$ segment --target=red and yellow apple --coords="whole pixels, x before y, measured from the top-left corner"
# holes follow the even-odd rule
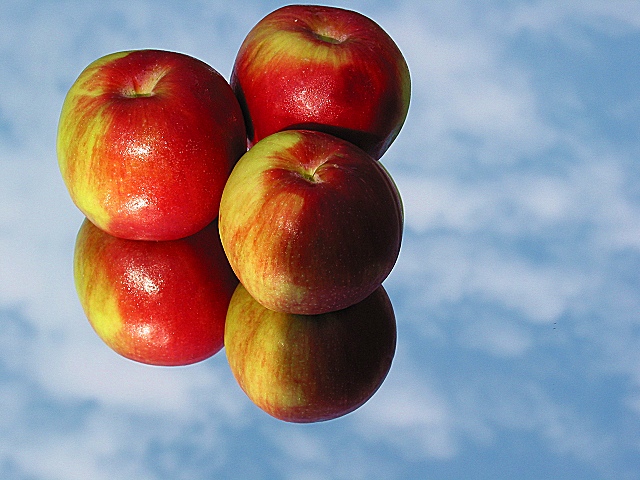
[[[223,191],[220,207],[219,227],[222,244],[231,266],[242,284],[256,300],[266,307],[280,312],[302,314],[317,314],[345,308],[362,300],[374,291],[391,272],[399,253],[403,227],[403,211],[400,195],[391,177],[382,165],[359,148],[346,141],[322,132],[303,130],[287,130],[270,135],[253,146],[236,164]]]
[[[230,81],[244,111],[250,145],[271,134],[284,129],[311,129],[324,131],[346,139],[361,147],[376,159],[380,158],[398,135],[407,115],[410,98],[410,74],[404,57],[392,38],[373,20],[357,12],[329,6],[290,5],[275,10],[257,23],[244,40],[235,59]]]
[[[247,396],[260,408],[276,418],[290,422],[317,422],[337,418],[353,411],[369,400],[382,384],[388,373],[394,356],[396,343],[396,321],[391,303],[382,285],[362,302],[346,309],[319,315],[297,315],[274,312],[260,305],[240,283],[233,295],[229,306],[225,329],[225,351],[232,373]]]
[[[80,302],[91,325],[100,338],[113,350],[126,358],[147,364],[170,366],[191,364],[211,357],[223,347],[224,323],[230,299],[238,282],[228,263],[219,240],[217,225],[215,221],[194,235],[173,241],[142,241],[122,239],[110,235],[85,220],[80,229],[76,241],[74,259],[74,278]]]
[[[247,141],[243,116],[238,101],[226,80],[209,65],[188,55],[160,50],[139,50],[114,53],[94,61],[81,73],[68,92],[63,104],[58,127],[57,152],[61,173],[74,203],[96,226],[115,236],[129,239],[152,240],[172,240],[196,233],[216,218],[222,189],[235,162],[246,150]]]

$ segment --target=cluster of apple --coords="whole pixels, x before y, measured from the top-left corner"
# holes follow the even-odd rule
[[[275,10],[255,25],[239,48],[229,82],[206,63],[185,54],[156,50],[137,50],[109,54],[91,63],[71,86],[63,105],[58,129],[57,152],[61,173],[72,199],[86,217],[75,240],[74,276],[80,302],[94,330],[109,347],[129,359],[153,365],[186,365],[209,358],[224,347],[233,374],[249,398],[267,413],[285,421],[308,422],[332,419],[355,410],[372,396],[387,376],[395,352],[396,326],[392,305],[382,285],[398,258],[403,226],[401,195],[380,160],[398,134],[407,116],[410,93],[409,71],[399,48],[380,26],[360,13],[333,7],[292,5]]]

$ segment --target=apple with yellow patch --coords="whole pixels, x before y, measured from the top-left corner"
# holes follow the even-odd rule
[[[381,386],[391,367],[396,345],[396,324],[392,305],[382,285],[361,302],[346,309],[319,315],[297,315],[274,312],[260,305],[240,283],[233,295],[229,306],[225,329],[225,351],[232,373],[245,393],[258,407],[278,419],[290,422],[307,423],[331,420],[352,412],[368,401]]]
[[[362,300],[372,293],[390,273],[398,257],[403,229],[403,210],[399,190],[382,164],[351,143],[323,132],[304,130],[287,130],[270,135],[253,146],[236,164],[225,186],[220,204],[219,227],[222,244],[231,265],[242,284],[256,300],[269,309],[287,313],[304,314],[318,314],[345,308]]]
[[[196,233],[217,218],[221,193],[233,165],[246,150],[246,133],[241,108],[227,81],[209,65],[188,55],[160,50],[138,50],[108,54],[87,66],[68,91],[63,104],[58,126],[57,151],[60,170],[73,202],[95,225],[114,236],[142,240],[172,240]]]
[[[408,66],[398,46],[382,27],[371,19],[357,12],[335,7],[312,5],[289,5],[278,9],[267,15],[254,26],[243,41],[234,63],[230,82],[244,110],[251,145],[271,134],[284,129],[311,129],[324,131],[351,141],[377,159],[383,155],[397,136],[406,118],[409,106],[411,85]]]
[[[74,258],[74,277],[79,300],[90,323],[101,339],[114,351],[129,359],[146,364],[168,366],[192,364],[211,357],[223,347],[224,325],[228,304],[238,282],[229,265],[221,246],[216,221],[194,235],[173,241],[142,241],[122,239],[109,235],[85,219],[77,236]]]

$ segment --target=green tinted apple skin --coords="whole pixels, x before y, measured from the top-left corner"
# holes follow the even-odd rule
[[[354,411],[370,399],[382,384],[391,367],[396,345],[396,323],[392,306],[387,294],[382,286],[360,303],[340,311],[310,316],[279,313],[265,308],[249,295],[242,285],[238,285],[229,305],[225,329],[225,352],[232,371],[241,388],[256,405],[275,418],[288,422],[309,423],[335,419]]]
[[[285,313],[318,314],[345,308],[366,298],[385,280],[393,268],[399,254],[403,229],[403,210],[399,191],[382,164],[351,143],[323,132],[290,130],[276,133],[260,141],[239,160],[231,174],[223,192],[220,207],[219,226],[222,243],[230,263],[240,281],[253,297],[265,307]]]
[[[324,131],[346,139],[359,146],[377,160],[383,155],[395,139],[403,126],[409,108],[411,84],[408,66],[399,48],[382,27],[369,18],[356,12],[336,7],[301,5],[290,5],[275,10],[257,23],[245,38],[236,57],[230,81],[244,111],[251,145],[271,134],[286,129],[312,129]]]
[[[141,240],[172,240],[196,233],[217,218],[221,193],[233,165],[246,150],[246,132],[240,106],[227,81],[209,65],[188,55],[160,50],[137,50],[113,53],[97,59],[84,69],[69,90],[63,104],[58,126],[57,153],[61,174],[73,202],[93,223],[108,233],[123,238]]]
[[[146,364],[164,366],[188,365],[207,359],[223,348],[224,325],[228,304],[238,282],[227,261],[221,246],[215,221],[194,235],[173,241],[139,241],[122,239],[109,235],[85,219],[78,233],[74,252],[74,277],[79,300],[91,325],[98,335],[112,350],[129,359]]]

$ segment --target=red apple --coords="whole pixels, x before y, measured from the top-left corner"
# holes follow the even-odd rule
[[[378,160],[397,136],[406,118],[410,97],[410,74],[403,55],[393,40],[377,23],[362,14],[335,7],[300,5],[289,5],[272,12],[257,23],[249,33],[240,48],[235,61],[230,82],[244,110],[250,145],[271,134],[284,129],[308,129],[321,130],[344,138],[358,145]]]
[[[316,314],[342,309],[361,301],[375,290],[390,273],[398,257],[403,229],[403,211],[399,193],[392,179],[382,165],[360,149],[348,142],[323,132],[288,130],[271,135],[260,141],[239,160],[231,174],[223,192],[220,208],[219,226],[222,243],[231,265],[240,281],[258,302],[270,309],[287,313]]]
[[[112,235],[128,239],[169,240],[185,237],[202,229],[216,218],[222,189],[235,162],[246,150],[246,134],[241,109],[227,81],[211,67],[198,59],[179,53],[154,50],[137,50],[110,54],[90,63],[70,88],[63,105],[58,128],[57,151],[61,173],[73,201],[94,224]]]
[[[196,234],[182,239],[161,242],[128,240],[111,236],[85,220],[77,236],[74,259],[74,276],[79,299],[89,321],[100,338],[112,349],[126,358],[148,364],[169,366],[191,364],[205,359],[217,353],[223,346],[224,325],[228,304],[238,282],[227,261],[221,246],[215,221]]]
[[[379,288],[362,302],[343,310],[319,315],[299,315],[280,313],[264,308],[239,284],[230,302],[225,329],[225,351],[231,369],[241,388],[256,405],[274,417],[291,422],[315,422],[333,419],[351,412],[365,403],[378,389],[388,374],[394,356],[396,343],[396,324],[392,305],[383,287]]]

